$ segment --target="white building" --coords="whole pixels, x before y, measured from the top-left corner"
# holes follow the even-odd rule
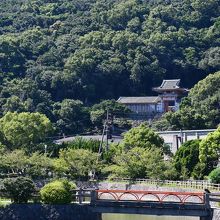
[[[144,114],[145,113],[153,114],[156,113],[162,113],[162,107],[161,98],[158,96],[153,96],[147,97],[121,97],[117,100],[118,102],[126,105],[132,112]]]

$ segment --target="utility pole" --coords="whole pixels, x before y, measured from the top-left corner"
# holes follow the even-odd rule
[[[107,152],[109,147],[108,146],[109,130],[109,111],[107,108],[106,122],[106,148]]]
[[[113,125],[113,116],[110,112],[109,114],[109,109],[107,112],[107,127],[106,129],[107,143],[106,149],[108,152],[109,148],[109,142],[107,142],[111,139],[112,140]]]
[[[110,129],[112,122],[110,124],[109,119],[109,110],[107,109],[106,115],[106,119],[104,123],[103,128],[101,142],[99,148],[99,154],[100,156],[102,152],[104,139],[104,138],[106,134],[106,150],[110,149],[109,148],[109,145],[108,140],[111,139]]]
[[[97,161],[98,164],[99,156],[100,158],[103,150],[103,147],[104,137],[106,133],[106,137],[107,143],[106,150],[108,150],[108,141],[109,125],[109,111],[107,108],[107,112],[106,119],[103,126],[102,135],[101,142],[99,146]],[[94,171],[94,175],[95,177],[95,173]]]
[[[102,136],[101,143],[100,144],[98,153],[100,157],[102,151],[102,147],[104,139],[105,132],[106,128],[106,121],[103,126]]]

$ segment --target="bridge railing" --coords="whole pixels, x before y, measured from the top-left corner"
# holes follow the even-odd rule
[[[216,193],[194,192],[181,192],[165,191],[133,190],[107,190],[99,189],[101,190],[95,189],[76,189],[72,191],[72,201],[80,204],[85,203],[94,203],[99,200],[105,200],[123,201],[127,200],[134,201],[155,201],[160,203],[167,202],[172,202],[176,201],[178,203],[183,204],[190,203],[205,204],[206,206],[210,206],[210,202],[220,202],[220,193]]]
[[[103,179],[99,181],[121,182],[137,184],[141,184],[152,185],[157,187],[162,186],[184,188],[189,188],[202,190],[207,189],[215,191],[220,191],[220,184],[218,184],[210,183],[209,181],[199,180],[191,180],[179,181],[165,180],[161,180],[143,179],[139,179],[119,178],[114,178],[110,179]]]
[[[205,204],[207,200],[206,197],[206,193],[202,192],[180,192],[158,191],[153,191],[128,190],[96,190],[96,200],[109,201],[114,201],[118,202],[123,201],[147,202],[169,203],[169,202],[182,204],[191,203],[201,204]]]

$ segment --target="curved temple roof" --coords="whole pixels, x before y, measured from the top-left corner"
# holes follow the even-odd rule
[[[173,79],[171,80],[163,80],[162,84],[158,87],[153,88],[153,91],[161,92],[166,91],[179,91],[186,92],[189,90],[185,88],[181,88],[179,85],[180,83],[180,79]]]

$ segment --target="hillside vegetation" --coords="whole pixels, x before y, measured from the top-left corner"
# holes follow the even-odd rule
[[[165,0],[46,0],[0,0],[0,116],[4,116],[8,111],[27,112],[39,112],[47,115],[50,120],[55,123],[59,132],[72,133],[81,131],[91,125],[88,107],[104,99],[116,99],[120,96],[139,95],[151,95],[151,87],[160,85],[162,79],[171,78],[181,78],[183,86],[189,88],[212,72],[219,70],[220,64],[220,0],[214,0]]]

